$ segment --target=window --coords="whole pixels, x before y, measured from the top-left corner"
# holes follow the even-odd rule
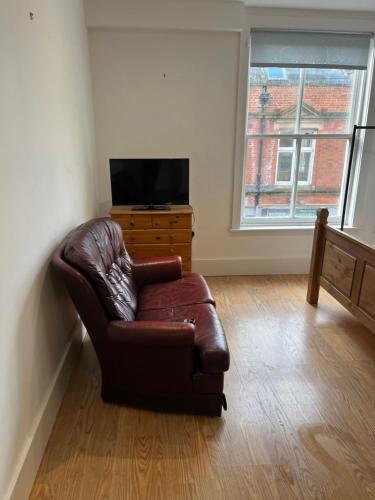
[[[357,121],[364,90],[370,39],[369,35],[360,35],[290,32],[272,32],[256,31],[252,38],[248,90],[243,193],[241,220],[243,226],[253,224],[311,224],[319,207],[324,206],[330,209],[330,220],[338,220],[341,213],[347,158],[353,124]]]
[[[278,148],[278,153],[276,171],[276,184],[291,184],[293,178],[295,165],[296,165],[296,141],[287,137],[287,135],[293,134],[293,130],[285,131],[281,133],[285,136],[279,139]],[[313,165],[315,141],[308,139],[303,139],[301,143],[301,152],[300,165],[298,175],[298,184],[307,184],[311,183]],[[302,133],[307,135],[315,133],[314,131],[302,130]]]

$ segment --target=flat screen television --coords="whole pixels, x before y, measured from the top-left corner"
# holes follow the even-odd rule
[[[168,209],[168,205],[182,205],[189,204],[189,159],[110,159],[110,174],[111,180],[112,202],[113,206],[124,205],[131,205],[141,209],[163,208]]]

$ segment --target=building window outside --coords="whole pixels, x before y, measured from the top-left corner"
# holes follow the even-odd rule
[[[319,207],[324,206],[329,208],[331,221],[338,220],[341,214],[344,184],[352,127],[358,115],[366,74],[366,68],[346,67],[314,67],[262,66],[249,66],[243,194],[241,225],[263,224],[311,224]]]
[[[286,131],[282,131],[283,137],[280,138],[278,142],[278,153],[276,171],[276,184],[291,184],[293,177],[293,169],[296,164],[296,140],[287,137],[287,135],[293,134],[293,130],[288,130]],[[301,146],[301,150],[300,165],[298,175],[298,184],[311,184],[313,166],[315,141],[311,140],[310,138],[302,139]],[[316,132],[313,130],[302,130],[302,134],[310,135]]]

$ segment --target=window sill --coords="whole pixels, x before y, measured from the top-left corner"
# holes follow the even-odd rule
[[[274,233],[287,231],[288,232],[292,231],[303,232],[303,231],[310,232],[314,231],[315,227],[315,223],[310,225],[298,225],[294,226],[290,225],[289,226],[267,225],[261,225],[245,226],[234,228],[230,228],[229,231],[235,233],[258,232],[274,232]],[[352,230],[354,231],[359,228],[349,225],[344,226],[344,230]],[[338,228],[341,226],[337,223],[333,223],[329,226],[336,228]]]
[[[265,232],[292,231],[305,231],[309,232],[314,231],[315,225],[286,226],[268,225],[263,226],[259,225],[255,225],[253,226],[244,226],[236,228],[230,228],[230,232],[238,233],[255,232],[262,232],[267,231]]]

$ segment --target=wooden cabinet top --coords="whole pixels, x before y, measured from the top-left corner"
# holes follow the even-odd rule
[[[190,214],[194,211],[190,205],[170,205],[171,210],[132,210],[132,206],[128,205],[124,205],[122,206],[112,206],[110,211],[110,215],[136,215],[153,214],[158,215],[179,214]]]

